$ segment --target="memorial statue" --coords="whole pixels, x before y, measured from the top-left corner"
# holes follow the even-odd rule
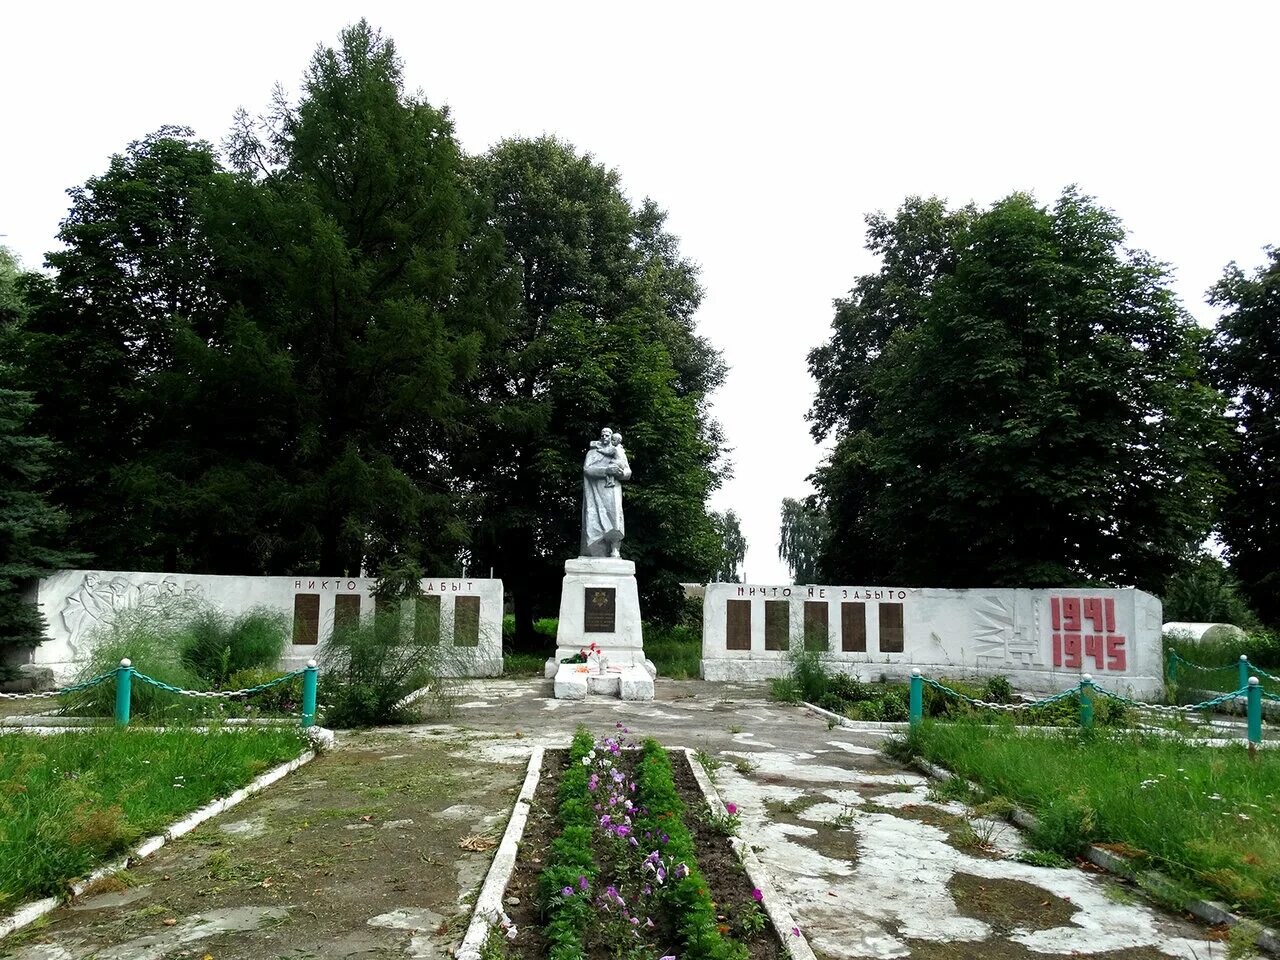
[[[584,463],[582,526],[580,556],[585,557],[620,557],[620,543],[625,535],[621,481],[630,480],[631,471],[622,442],[622,435],[606,427],[602,430],[600,440],[591,442]]]

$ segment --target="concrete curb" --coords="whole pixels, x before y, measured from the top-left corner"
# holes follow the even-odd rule
[[[1182,909],[1210,925],[1234,925],[1254,922],[1233,913],[1223,904],[1199,899],[1181,900],[1176,893],[1176,887],[1168,878],[1156,871],[1139,871],[1130,860],[1098,846],[1090,845],[1085,851],[1085,859],[1102,869],[1144,886],[1180,904]],[[1258,947],[1280,957],[1280,931],[1259,926]],[[912,763],[930,778],[944,781],[956,776],[951,771],[918,756]],[[1039,825],[1035,816],[1015,805],[1010,813],[1009,820],[1020,830],[1033,830]],[[972,789],[980,791],[979,785],[966,780]]]
[[[184,835],[205,821],[237,805],[249,797],[263,790],[315,758],[319,750],[332,745],[334,741],[333,732],[323,728],[310,728],[307,735],[317,743],[315,747],[259,776],[248,784],[225,797],[214,800],[166,828],[165,833],[145,839],[122,859],[105,865],[92,872],[88,877],[71,885],[71,893],[68,902],[83,894],[93,884],[136,864],[164,846],[168,842]],[[8,936],[58,907],[63,901],[55,896],[22,905],[8,917],[0,920],[0,939]]]
[[[532,798],[540,779],[545,749],[541,746],[535,746],[531,754],[525,779],[516,800],[502,840],[491,862],[486,878],[476,899],[471,921],[462,943],[454,954],[456,960],[478,960],[482,948],[492,926],[500,922],[505,915],[502,905],[504,893],[514,869],[520,841],[526,825]]]
[[[748,877],[756,888],[761,891],[763,905],[783,948],[793,960],[816,960],[813,950],[779,894],[774,887],[768,873],[750,845],[743,838],[733,837],[731,843],[742,862]],[[694,758],[695,750],[684,748],[686,759],[695,778],[709,806],[716,815],[725,816],[726,810],[715,784]]]

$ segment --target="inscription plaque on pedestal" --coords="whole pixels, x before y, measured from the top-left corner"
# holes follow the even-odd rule
[[[585,587],[584,619],[583,632],[591,633],[595,632],[608,633],[615,633],[616,605],[616,588],[608,587]]]

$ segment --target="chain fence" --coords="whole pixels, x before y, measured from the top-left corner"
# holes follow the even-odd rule
[[[182,688],[137,671],[126,658],[119,667],[84,681],[54,690],[24,693],[0,693],[0,700],[34,700],[51,699],[84,691],[110,681],[116,684],[114,719],[118,726],[127,726],[130,718],[133,680],[177,695],[210,700],[227,700],[245,698],[300,678],[303,682],[300,720],[303,727],[313,726],[316,717],[317,667],[314,660],[302,669],[292,671],[254,686],[236,690],[199,691]]]
[[[1082,727],[1092,727],[1093,721],[1094,695],[1109,698],[1134,709],[1175,716],[1184,716],[1230,703],[1245,703],[1247,719],[1247,737],[1251,746],[1261,742],[1261,718],[1263,698],[1280,702],[1280,696],[1264,690],[1256,677],[1240,688],[1194,704],[1170,705],[1144,702],[1098,685],[1087,675],[1073,687],[1042,699],[1011,703],[996,703],[969,696],[948,686],[933,678],[924,676],[917,670],[912,673],[909,703],[909,716],[912,726],[923,720],[923,690],[926,685],[943,694],[981,709],[1009,713],[1027,711],[1053,704],[1074,696],[1079,698],[1080,722]]]
[[[85,681],[55,690],[37,692],[17,693],[0,693],[0,699],[7,700],[24,700],[49,699],[89,689],[116,677],[117,671],[112,670]]]
[[[190,690],[174,686],[137,671],[133,671],[134,679],[166,691],[185,696],[210,699],[228,699],[248,696],[276,686],[302,676],[307,672],[303,669],[294,671],[252,687],[231,691],[202,691]]]

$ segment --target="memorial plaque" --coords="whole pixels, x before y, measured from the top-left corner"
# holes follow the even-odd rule
[[[765,600],[765,650],[772,650],[784,651],[789,649],[790,616],[790,602],[786,600]]]
[[[596,587],[586,587],[585,592],[584,619],[584,633],[615,633],[616,605],[616,588]]]
[[[879,603],[880,634],[879,639],[879,651],[900,653],[904,651],[904,609],[902,603]]]
[[[728,600],[726,607],[726,648],[730,650],[751,650],[751,602],[747,600]]]
[[[292,642],[296,645],[314,645],[318,644],[320,594],[298,593],[295,597],[293,632]]]
[[[358,623],[361,609],[361,596],[357,594],[340,594],[335,597],[335,605],[334,626],[335,630]]]
[[[454,618],[454,630],[453,641],[455,647],[478,647],[479,635],[480,611],[480,598],[476,596],[460,596],[455,599]]]
[[[414,632],[416,642],[424,642],[433,643],[438,641],[440,637],[441,607],[441,599],[439,595],[425,595],[415,599]]]
[[[866,641],[866,625],[865,602],[843,602],[841,606],[842,632],[842,652],[865,652],[867,648]]]
[[[804,601],[804,649],[812,651],[828,651],[828,604],[824,601]]]

